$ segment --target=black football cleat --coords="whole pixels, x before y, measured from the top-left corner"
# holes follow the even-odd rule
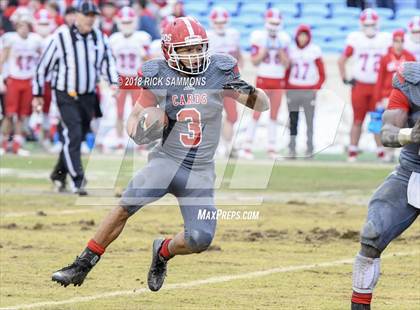
[[[52,181],[54,188],[55,191],[59,193],[62,193],[67,191],[66,186],[66,179],[59,175],[53,172],[50,176],[50,180]]]
[[[352,302],[351,306],[351,310],[371,310],[370,304],[360,304]]]
[[[52,281],[59,282],[62,286],[66,287],[70,284],[74,284],[74,286],[80,286],[83,282],[89,272],[92,268],[100,260],[100,256],[88,249],[85,249],[80,256],[78,256],[74,262],[70,265],[59,270],[53,273],[52,277]]]
[[[152,262],[148,274],[148,286],[151,291],[158,291],[162,286],[166,275],[167,267],[167,260],[162,257],[159,253],[163,243],[165,239],[157,239],[153,241],[152,256]]]

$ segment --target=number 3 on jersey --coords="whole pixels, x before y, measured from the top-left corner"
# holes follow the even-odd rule
[[[201,115],[199,111],[195,108],[186,108],[179,111],[176,116],[178,122],[184,122],[188,123],[188,133],[180,133],[180,139],[181,143],[186,147],[196,147],[200,145],[202,138],[202,132]]]

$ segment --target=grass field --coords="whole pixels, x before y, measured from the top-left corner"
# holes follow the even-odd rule
[[[0,265],[1,269],[0,296],[0,309],[211,309],[349,309],[349,299],[351,292],[351,262],[358,249],[358,234],[366,213],[366,205],[370,195],[392,169],[389,165],[329,163],[321,161],[280,162],[274,166],[267,189],[230,189],[229,183],[235,170],[233,165],[228,165],[217,194],[224,203],[218,206],[224,210],[259,211],[259,220],[219,220],[216,237],[210,250],[202,254],[176,257],[169,264],[168,276],[162,290],[156,293],[147,291],[146,277],[151,257],[150,247],[154,237],[174,234],[182,229],[182,219],[178,208],[170,202],[144,208],[130,220],[120,238],[112,245],[81,287],[61,287],[50,280],[52,271],[70,263],[78,255],[94,232],[95,228],[111,207],[113,187],[123,186],[130,174],[131,163],[124,162],[115,184],[110,185],[112,191],[93,191],[90,200],[81,200],[69,194],[57,194],[53,192],[47,178],[54,161],[52,156],[34,156],[29,159],[6,156],[1,161]],[[420,222],[416,221],[409,230],[388,247],[383,258],[382,275],[374,295],[373,309],[420,309]],[[254,179],[263,169],[264,163],[240,163],[242,174]],[[113,158],[97,159],[102,166],[113,165]],[[265,198],[262,204],[249,200],[243,197]],[[106,203],[91,203],[106,198]]]

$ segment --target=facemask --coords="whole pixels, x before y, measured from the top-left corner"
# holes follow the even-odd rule
[[[376,34],[378,30],[376,25],[369,25],[367,26],[362,26],[362,28],[363,32],[367,35],[366,36],[370,37],[374,37]]]
[[[275,24],[267,22],[266,21],[265,26],[268,32],[271,36],[275,36],[277,33],[281,28],[281,24]]]

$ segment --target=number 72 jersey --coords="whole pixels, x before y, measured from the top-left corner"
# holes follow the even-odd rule
[[[382,32],[378,33],[372,38],[367,37],[363,32],[353,32],[348,35],[344,55],[347,57],[353,57],[353,78],[360,82],[370,84],[374,84],[377,80],[381,57],[387,53],[387,51],[391,44],[391,34]]]

